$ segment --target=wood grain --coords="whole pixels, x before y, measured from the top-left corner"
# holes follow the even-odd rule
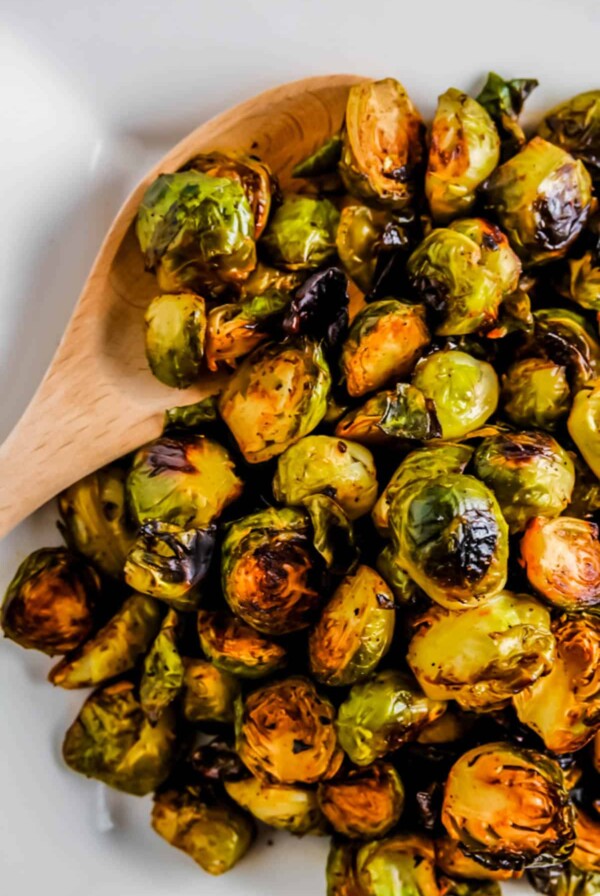
[[[101,466],[160,435],[165,409],[190,403],[219,388],[212,376],[190,390],[180,391],[163,386],[149,373],[144,352],[143,311],[157,290],[154,277],[145,272],[133,229],[136,212],[147,185],[160,173],[177,171],[192,155],[202,151],[234,149],[253,152],[269,163],[284,185],[289,182],[292,164],[316,148],[341,126],[349,86],[364,79],[350,74],[305,79],[270,90],[228,111],[196,129],[165,156],[128,197],[105,238],[52,363],[19,423],[0,447],[0,537],[68,485]]]

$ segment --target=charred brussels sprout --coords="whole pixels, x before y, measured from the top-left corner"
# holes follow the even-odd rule
[[[126,492],[125,488],[126,474],[119,466],[107,466],[89,475],[69,487],[58,496],[58,507],[62,522],[59,526],[67,545],[88,559],[102,572],[114,578],[122,577],[126,556],[133,542],[134,534],[130,527],[127,517]]]
[[[134,685],[127,681],[121,681],[96,691],[86,700],[77,718],[66,733],[63,745],[63,758],[71,769],[88,777],[97,779],[114,788],[135,795],[143,796],[153,791],[164,782],[171,770],[175,753],[175,720],[170,708],[165,711],[156,725],[151,726],[134,694]]]
[[[251,207],[241,185],[233,180],[191,171],[160,175],[148,188],[138,211],[136,233],[148,269],[156,271],[160,288],[167,293],[190,289],[204,295],[219,295],[228,287],[239,286],[256,265],[256,252],[254,240],[255,222]]]
[[[206,330],[206,313],[204,299],[192,293],[164,294],[153,299],[145,313],[145,324],[146,354],[150,368],[155,377],[168,386],[181,389],[191,386],[199,377],[203,355]]]
[[[240,496],[243,486],[234,469],[234,464],[225,448],[202,435],[187,435],[177,438],[163,437],[139,450],[136,454],[127,484],[129,498],[134,515],[140,524],[156,519],[185,528],[202,527],[211,523],[225,507]]]
[[[215,800],[212,794],[193,785],[176,789],[171,788],[161,791],[155,798],[152,814],[152,826],[156,832],[174,847],[186,853],[205,871],[215,876],[229,871],[245,855],[252,843],[255,831],[251,820],[232,804]]]
[[[595,182],[600,178],[600,90],[593,90],[579,94],[555,107],[545,117],[538,130],[539,136],[560,147],[585,164]]]
[[[357,856],[357,874],[360,885],[366,896],[405,896],[442,896],[435,874],[435,856],[433,843],[426,838],[415,834],[400,833],[389,838],[365,844],[359,850]]]
[[[112,619],[98,632],[73,653],[68,655],[53,668],[48,677],[52,684],[68,689],[97,686],[132,669],[140,657],[145,654],[158,632],[161,622],[160,605],[151,598],[138,594],[132,594],[123,604]]]
[[[420,361],[416,368],[413,383],[434,405],[444,439],[450,440],[462,437],[482,426],[495,411],[499,400],[499,385],[497,376],[492,366],[464,352],[456,350],[444,350],[433,353]]]
[[[63,548],[48,548],[35,551],[23,561],[8,587],[2,607],[2,626],[6,637],[23,647],[39,650],[51,656],[73,650],[89,636],[93,627],[93,611],[100,595],[100,581],[94,570],[85,562]]]
[[[534,312],[535,324],[534,340],[538,347],[552,360],[566,367],[575,386],[581,387],[600,372],[600,346],[586,320],[582,315],[564,308],[541,308]]]
[[[432,127],[428,165],[425,180],[425,191],[433,218],[443,223],[467,213],[475,203],[477,187],[492,173],[500,160],[500,142],[495,125],[485,108],[466,94],[452,88],[440,96]]]
[[[332,352],[343,339],[347,331],[349,318],[349,307],[348,278],[339,266],[330,265],[310,275],[296,291],[292,297],[283,317],[281,328],[285,336],[291,339],[299,337],[309,337],[318,341],[324,351]]]
[[[220,397],[219,408],[221,415],[233,434],[244,457],[250,463],[259,463],[281,454],[289,446],[311,432],[325,416],[331,380],[331,376],[321,348],[318,343],[307,338],[283,345],[271,344],[259,348],[243,362],[230,379]]]
[[[280,669],[286,663],[286,651],[284,647],[268,639],[233,615],[200,611],[198,615],[198,629],[201,646],[204,652],[219,669],[239,677],[252,679],[264,677]]]
[[[441,821],[451,837],[460,841],[467,854],[488,866],[520,869],[550,856],[555,860],[567,857],[572,849],[573,831],[571,810],[560,767],[552,759],[534,751],[526,750],[509,743],[499,742],[477,747],[464,754],[451,769],[446,782]]]
[[[392,765],[385,763],[377,763],[364,769],[354,769],[343,776],[319,784],[319,802],[324,815],[337,833],[351,838],[368,839],[384,836],[396,825],[401,815],[404,803],[404,790],[400,777]]]
[[[264,824],[277,829],[287,830],[296,835],[323,833],[324,821],[319,805],[317,794],[314,790],[289,784],[271,783],[252,777],[239,780],[225,781],[224,786],[230,798]]]
[[[574,823],[575,835],[575,846],[571,858],[572,864],[578,869],[585,872],[596,874],[600,874],[600,818],[596,814],[593,818],[576,806]]]
[[[600,604],[600,542],[598,538],[598,527],[592,522],[564,516],[553,519],[537,517],[530,521],[521,543],[521,563],[525,568],[528,579],[533,588],[551,603],[566,610],[584,610]]]
[[[496,125],[501,138],[503,159],[511,156],[525,144],[526,138],[518,120],[526,100],[531,93],[538,85],[538,80],[518,78],[506,81],[494,72],[490,72],[483,88],[476,99],[489,113]]]
[[[212,556],[215,540],[214,526],[204,529],[184,529],[176,525],[155,520],[143,524],[125,563],[125,579],[132,588],[161,600],[179,610],[195,609],[200,596],[197,586],[208,570]]]
[[[357,880],[356,857],[358,849],[358,844],[343,840],[332,839],[328,856],[326,870],[327,896],[365,896],[364,891]]]
[[[555,659],[555,643],[548,610],[529,596],[502,592],[485,600],[482,604],[457,614],[440,607],[433,607],[418,619],[415,633],[410,643],[407,659],[412,670],[427,696],[439,700],[456,700],[462,708],[469,710],[487,710],[500,706],[521,690],[549,672]]]
[[[152,724],[156,723],[162,714],[178,695],[184,684],[184,665],[177,645],[179,620],[175,610],[169,610],[163,621],[159,632],[144,660],[143,670],[139,690],[141,707]]]
[[[397,220],[392,212],[360,204],[349,204],[342,209],[336,238],[337,252],[344,268],[350,277],[363,292],[370,292],[374,284],[383,254],[408,246],[408,235],[404,226]]]
[[[600,478],[600,380],[596,380],[578,392],[575,396],[568,420],[568,428],[570,435],[590,469]]]
[[[386,299],[368,305],[358,313],[354,320],[347,339],[343,346],[340,361],[348,392],[354,398],[385,386],[388,381],[408,376],[430,340],[425,318],[424,309],[420,306],[410,306],[394,299]]]
[[[377,393],[366,400],[364,404],[344,416],[336,426],[336,435],[353,439],[361,443],[377,445],[404,441],[427,440],[441,437],[441,432],[433,401],[427,398],[421,390],[406,383],[398,383],[394,389]]]
[[[235,368],[240,358],[248,354],[269,338],[270,327],[274,318],[281,314],[289,303],[289,296],[277,289],[242,302],[220,305],[212,309],[208,314],[205,352],[207,367],[214,372],[222,365]]]
[[[460,841],[447,837],[443,837],[435,841],[436,864],[442,872],[452,878],[475,880],[507,880],[520,877],[522,872],[501,868],[495,869],[483,865],[467,855],[462,851]]]
[[[567,260],[568,271],[561,284],[560,289],[561,293],[585,309],[600,311],[600,267],[591,252],[587,252],[580,258]]]
[[[237,680],[230,674],[219,669],[211,663],[201,659],[184,659],[183,701],[182,706],[184,715],[187,720],[194,723],[205,721],[209,721],[229,723],[234,720],[234,707],[235,701],[239,694],[239,686]]]
[[[330,702],[319,695],[310,681],[302,678],[291,678],[266,686],[252,693],[239,708],[236,720],[237,750],[240,757],[251,773],[262,780],[290,784],[301,782],[310,784],[335,775],[341,764],[343,755],[338,746],[334,723],[335,711]]]
[[[566,508],[571,498],[575,477],[573,464],[568,454],[550,435],[539,432],[519,432],[501,434],[484,439],[474,454],[475,474],[493,490],[512,533],[522,531],[530,519],[538,515],[557,516]]]
[[[347,102],[340,171],[345,186],[351,194],[400,212],[406,212],[414,202],[417,189],[417,178],[422,166],[424,151],[424,124],[418,112],[400,83],[391,78],[378,81],[366,81],[351,87]]]
[[[287,195],[283,202],[271,217],[260,244],[273,264],[286,270],[315,270],[326,262],[336,253],[336,234],[339,221],[339,214],[335,206],[327,199],[319,199],[302,195]]]
[[[355,573],[345,578],[325,607],[318,622],[310,635],[309,644],[310,669],[316,680],[331,686],[349,685],[364,679],[373,671],[390,648],[394,632],[395,610],[393,595],[383,579],[371,568],[363,565],[358,567]]]
[[[298,505],[311,495],[322,494],[332,497],[352,521],[370,511],[376,499],[377,493],[376,467],[371,453],[365,446],[331,436],[319,435],[305,437],[291,446],[279,457],[276,474],[273,483],[273,492],[276,500],[289,505]]]
[[[287,508],[279,510],[269,508],[234,522],[226,534],[222,547],[222,584],[225,597],[233,612],[259,631],[273,635],[286,634],[307,627],[320,602],[314,568],[315,555],[308,539],[309,529],[308,519],[303,512]]]
[[[360,553],[356,543],[353,526],[344,512],[336,501],[326,495],[316,494],[303,499],[302,504],[310,519],[312,531],[312,542],[315,550],[323,560],[326,568],[334,575],[342,575],[348,573],[357,563]]]
[[[519,153],[499,167],[488,180],[485,189],[486,203],[496,216],[518,254],[526,264],[541,264],[563,256],[582,230],[590,211],[591,201],[591,179],[583,164],[562,149],[538,137],[534,137]]]
[[[556,621],[553,626],[557,647],[557,658],[548,675],[514,697],[514,703],[520,720],[541,736],[548,749],[560,754],[578,750],[591,740],[600,725],[600,619],[592,615],[583,614],[573,617],[564,617]]]
[[[353,763],[359,766],[367,766],[416,737],[425,726],[443,714],[446,708],[446,703],[428,699],[411,676],[390,669],[379,673],[366,681],[353,686],[348,696],[340,705],[336,725],[340,745]]]
[[[502,397],[505,413],[516,426],[532,426],[547,430],[554,430],[558,422],[568,414],[571,402],[570,389],[565,368],[551,360],[536,358],[527,358],[514,363],[503,377],[502,384]]]

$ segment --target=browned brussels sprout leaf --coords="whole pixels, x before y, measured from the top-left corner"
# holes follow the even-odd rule
[[[575,806],[575,846],[571,858],[571,863],[580,870],[587,873],[600,874],[600,816],[596,813],[584,812],[579,806]]]
[[[419,388],[406,383],[398,383],[395,389],[377,393],[371,397],[360,407],[351,411],[340,420],[336,428],[336,435],[370,445],[393,443],[397,441],[426,441],[442,437],[442,433],[433,401],[425,396]]]
[[[562,308],[544,308],[535,311],[535,329],[533,337],[534,345],[553,361],[566,367],[576,388],[580,388],[600,373],[600,345],[586,320],[581,314]]]
[[[477,101],[486,109],[495,123],[501,139],[502,159],[506,160],[521,148],[527,140],[518,120],[526,100],[539,83],[536,79],[511,79],[507,81],[495,73],[491,71],[483,88],[477,97]]]
[[[435,844],[436,864],[442,872],[452,878],[467,879],[472,881],[479,880],[499,881],[520,878],[523,872],[518,870],[500,868],[496,869],[483,865],[464,853],[459,841],[446,836],[438,839]],[[446,714],[440,721],[444,720],[448,714]]]
[[[214,423],[218,418],[218,395],[211,395],[199,402],[184,406],[176,407],[166,410],[164,420],[164,431],[194,430],[207,424]]]
[[[273,673],[284,666],[287,658],[285,648],[261,634],[233,614],[199,611],[198,616],[198,632],[202,649],[207,657],[220,669],[238,677],[251,679],[264,677]]]
[[[179,617],[174,609],[167,612],[159,632],[144,660],[143,671],[140,683],[140,704],[151,723],[156,723],[162,714],[178,695],[183,685],[184,677],[184,666],[178,647],[178,639]]]
[[[538,134],[545,139],[559,146],[584,163],[595,181],[600,180],[600,90],[592,90],[577,95],[557,106],[547,113],[538,130]]]
[[[218,305],[210,311],[208,316],[205,354],[208,370],[216,372],[221,364],[234,369],[241,358],[248,354],[269,338],[275,328],[275,321],[280,322],[282,314],[291,301],[288,293],[271,288],[264,295],[258,295],[240,302]]]
[[[380,762],[362,769],[355,769],[330,781],[321,782],[318,789],[319,803],[322,811],[336,833],[350,838],[369,839],[383,836],[396,825],[402,813],[404,802],[404,788],[396,769],[388,763]]]
[[[342,154],[343,140],[341,134],[334,134],[306,158],[296,164],[292,170],[292,177],[297,178],[312,178],[335,173]]]
[[[339,267],[328,267],[311,275],[295,293],[284,316],[282,325],[284,333],[289,336],[307,336],[317,338],[328,348],[333,348],[345,337],[349,321],[348,310],[349,298],[347,288],[348,284],[347,277]]]
[[[313,531],[313,544],[318,554],[323,558],[326,568],[336,575],[342,575],[348,572],[358,560],[359,552],[355,543],[354,532],[350,521],[338,503],[327,495],[315,494],[302,499],[302,504],[310,518]]]

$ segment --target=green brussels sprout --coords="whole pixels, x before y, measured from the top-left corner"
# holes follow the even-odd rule
[[[407,264],[408,278],[420,299],[436,313],[438,322],[435,332],[439,336],[461,335],[491,330],[496,325],[502,300],[517,288],[521,271],[521,264],[509,244],[507,237],[494,225],[480,218],[457,220],[447,227],[433,230],[412,253]]]
[[[322,811],[336,833],[352,838],[369,839],[384,836],[396,825],[402,813],[404,802],[404,789],[400,778],[395,768],[387,763],[380,762],[366,768],[352,770],[343,776],[319,784],[318,793],[319,803]]]
[[[195,609],[201,596],[197,586],[208,570],[212,556],[215,540],[214,527],[184,529],[177,525],[152,519],[142,525],[137,538],[127,558],[125,566],[125,580],[132,588],[161,600],[177,609],[185,611]]]
[[[357,880],[356,856],[358,849],[358,844],[349,841],[332,839],[330,847],[326,869],[327,896],[365,896],[364,891]]]
[[[219,669],[212,663],[202,659],[192,659],[184,658],[184,668],[183,695],[182,707],[184,718],[193,723],[208,721],[229,723],[234,720],[234,706],[239,693],[239,684],[232,675]]]
[[[160,176],[148,187],[138,211],[136,233],[148,269],[156,271],[160,290],[165,293],[189,290],[205,295],[217,296],[229,287],[239,286],[256,265],[256,250],[254,241],[255,221],[251,206],[241,185],[234,180],[212,176],[190,170]]]
[[[252,679],[265,677],[282,668],[286,662],[286,651],[284,647],[268,639],[235,616],[230,614],[201,611],[198,614],[198,630],[200,642],[203,651],[216,667],[237,677]]]
[[[582,811],[580,807],[576,806],[574,819],[575,841],[575,846],[570,858],[571,863],[579,870],[587,873],[600,874],[600,819],[598,815],[592,816]]]
[[[303,783],[311,784],[335,775],[341,765],[343,754],[338,745],[334,721],[335,711],[331,703],[317,693],[313,684],[307,679],[295,677],[262,687],[249,695],[243,703],[239,702],[236,715],[236,747],[240,758],[254,776],[262,780],[286,784]]]
[[[33,552],[22,562],[7,589],[2,608],[1,619],[5,637],[25,648],[39,650],[51,656],[66,653],[78,647],[91,633],[94,623],[93,612],[100,595],[100,581],[96,571],[84,561],[64,548],[45,548]]]
[[[224,781],[225,789],[230,798],[261,822],[273,828],[285,830],[300,836],[307,834],[319,834],[323,832],[324,822],[316,791],[290,784],[270,783],[255,777],[250,777],[239,780]]]
[[[343,142],[342,136],[338,133],[333,135],[308,156],[294,166],[292,170],[292,177],[297,178],[312,178],[333,173],[337,168],[338,163],[341,157]]]
[[[440,96],[432,126],[428,164],[425,179],[425,192],[433,219],[443,223],[468,213],[476,201],[476,192],[481,183],[492,173],[500,160],[500,140],[494,123],[485,108],[466,94],[451,87]]]
[[[486,881],[503,881],[521,877],[523,872],[509,868],[491,868],[481,864],[463,852],[459,841],[446,836],[436,840],[435,845],[436,864],[440,871],[452,878]],[[442,720],[447,717],[443,715]]]
[[[320,345],[312,340],[302,338],[294,342],[281,345],[273,343],[260,347],[246,359],[232,376],[220,396],[219,409],[222,417],[234,436],[243,455],[249,463],[259,463],[281,454],[289,446],[311,432],[325,415],[331,382],[331,376]]]
[[[394,299],[386,299],[368,304],[355,317],[341,352],[340,363],[348,392],[354,398],[385,386],[390,381],[408,376],[430,340],[423,307],[408,305]]]
[[[218,418],[217,395],[213,394],[193,404],[171,408],[165,412],[164,423],[164,432],[195,429],[209,423],[214,423]]]
[[[399,82],[391,78],[378,81],[365,81],[350,87],[346,109],[342,154],[339,169],[345,187],[352,195],[400,212],[407,212],[413,204],[417,190],[417,182],[423,160],[425,127],[419,113]]]
[[[361,767],[369,765],[416,737],[425,726],[443,714],[446,708],[446,703],[431,700],[423,694],[415,680],[398,670],[390,669],[379,673],[366,681],[353,686],[349,694],[339,707],[336,727],[340,745],[353,763]]]
[[[526,358],[514,363],[502,378],[502,397],[505,413],[516,426],[532,426],[551,431],[555,429],[558,422],[568,414],[571,401],[570,389],[565,367],[550,360],[539,358]]]
[[[392,592],[396,606],[417,605],[422,597],[424,597],[423,593],[402,568],[398,565],[392,544],[388,544],[378,556],[376,563],[376,568]]]
[[[593,179],[597,181],[600,176],[600,90],[592,90],[577,95],[557,106],[547,113],[538,129],[538,135],[548,141],[560,147],[585,164]]]
[[[525,144],[526,138],[518,120],[526,100],[539,83],[536,79],[511,79],[507,81],[491,71],[482,90],[476,99],[488,112],[495,123],[501,139],[502,158],[505,159],[513,155]]]
[[[347,516],[336,501],[324,494],[315,494],[302,499],[302,504],[310,519],[312,530],[312,540],[313,546],[324,562],[327,569],[334,575],[344,575],[353,569],[358,560],[360,552],[356,544],[353,527]]]
[[[66,733],[62,749],[64,761],[71,769],[88,777],[99,780],[111,787],[134,795],[143,796],[153,791],[164,782],[171,770],[175,756],[176,736],[174,715],[169,707],[155,726],[150,724],[135,696],[135,685],[128,681],[120,681],[94,691],[84,704],[78,716]]]
[[[521,542],[521,563],[533,588],[553,605],[571,611],[590,609],[600,604],[600,543],[597,524],[588,521],[566,516],[560,516],[553,519],[536,517],[530,521]]]
[[[408,245],[408,236],[404,225],[389,211],[371,208],[367,205],[351,203],[342,209],[336,239],[337,252],[341,262],[348,275],[364,293],[368,293],[373,286],[381,253]]]
[[[499,385],[497,375],[491,365],[464,352],[456,350],[441,350],[433,353],[418,363],[413,378],[413,383],[434,405],[444,439],[449,440],[460,438],[481,427],[496,410],[499,399]]]
[[[421,390],[406,383],[398,383],[394,389],[379,392],[367,399],[363,405],[345,415],[338,423],[335,431],[337,436],[353,439],[360,443],[378,445],[392,444],[398,440],[411,441],[419,440],[424,441],[440,437],[441,432],[433,401],[427,398]]]
[[[581,314],[562,308],[543,308],[535,312],[535,327],[534,342],[551,360],[566,366],[575,385],[581,387],[600,372],[600,346],[586,320]]]
[[[497,169],[488,180],[485,187],[486,204],[496,217],[518,255],[526,264],[542,264],[563,256],[582,230],[589,215],[592,197],[590,177],[583,164],[559,147],[539,137],[534,137],[523,149]]]
[[[218,517],[224,508],[239,497],[243,488],[242,482],[235,473],[234,464],[225,448],[202,435],[185,434],[177,438],[163,437],[143,447],[136,453],[127,483],[128,496],[136,520],[140,524],[156,519],[186,528],[205,527]]]
[[[152,826],[156,833],[176,848],[186,853],[205,871],[213,875],[220,875],[232,869],[246,854],[254,839],[255,829],[251,819],[232,805],[216,800],[212,794],[196,786],[189,785],[175,789],[165,789],[156,795],[152,812]]]
[[[399,833],[389,838],[365,844],[359,849],[356,862],[358,880],[365,896],[425,896],[443,896],[438,886],[435,870],[435,856],[433,843],[423,836],[407,833]]]
[[[600,479],[600,380],[595,380],[584,387],[575,395],[568,421],[568,427],[569,433],[587,464],[596,476]]]
[[[370,567],[361,564],[354,573],[343,580],[323,610],[320,618],[309,637],[309,656],[311,673],[319,682],[332,686],[349,685],[363,680],[370,675],[390,648],[394,632],[395,616],[395,607],[393,595],[383,579]]]
[[[514,705],[520,720],[540,735],[548,749],[557,754],[568,753],[580,749],[588,743],[600,727],[600,618],[586,614],[579,614],[572,617],[564,617],[555,621],[553,628],[557,646],[557,658],[548,674],[514,697]]]
[[[284,270],[305,271],[315,270],[332,258],[336,250],[336,234],[339,221],[339,214],[336,208],[329,200],[314,198],[309,196],[290,194],[285,197],[282,204],[275,210],[270,219],[260,243],[271,262]]]
[[[302,283],[306,277],[306,271],[283,271],[259,260],[255,268],[243,284],[241,288],[241,294],[242,304],[254,298],[258,298],[277,293],[289,294],[294,292]]]
[[[508,432],[485,438],[474,454],[475,474],[493,490],[507,522],[511,533],[523,531],[528,521],[539,514],[549,517],[557,516],[568,506],[576,479],[572,459],[551,435],[540,432]]]
[[[439,606],[433,607],[417,620],[416,629],[408,649],[407,660],[424,693],[433,700],[456,700],[463,709],[478,711],[499,708],[525,687],[532,684],[550,671],[555,660],[555,646],[549,611],[531,597],[502,592],[485,600],[479,605],[455,614]]]
[[[179,621],[176,611],[171,609],[166,614],[159,632],[144,660],[143,669],[139,690],[140,703],[144,712],[151,723],[156,723],[166,709],[178,695],[184,684],[184,665],[177,645]]]
[[[600,891],[600,874],[582,872],[570,863],[554,864],[528,870],[529,881],[535,890],[545,896],[596,896]]]
[[[508,528],[492,491],[475,477],[458,473],[447,473],[432,479],[416,481],[413,488],[401,489],[396,495],[389,510],[389,521],[397,562],[430,598],[448,609],[457,610],[476,605],[480,601],[500,592],[506,584],[508,552]]]
[[[269,508],[236,521],[229,529],[222,544],[222,585],[225,598],[233,612],[259,631],[271,635],[287,634],[307,627],[320,602],[314,570],[314,553],[309,541],[309,524],[304,512],[288,508],[279,509]]]
[[[191,386],[199,377],[203,357],[207,323],[204,299],[192,293],[180,293],[178,294],[163,294],[154,298],[149,305],[145,314],[145,326],[146,356],[151,370],[155,377],[168,386],[181,389]]]
[[[559,861],[569,855],[573,846],[572,812],[560,767],[554,760],[542,754],[508,743],[498,742],[476,747],[460,757],[451,769],[446,782],[441,819],[449,835],[460,842],[468,855],[487,866],[519,869],[551,857],[551,861]]]
[[[67,655],[50,671],[48,678],[53,685],[68,689],[94,687],[133,669],[139,658],[146,653],[159,630],[161,622],[161,606],[151,598],[140,594],[131,594],[108,623],[74,652]]]
[[[125,488],[126,472],[119,467],[111,464],[83,478],[60,493],[57,499],[59,512],[62,522],[58,525],[68,546],[82,555],[103,573],[113,578],[122,577],[125,560],[134,538],[127,517],[126,492]]]
[[[331,436],[315,435],[305,437],[288,448],[278,459],[277,471],[273,481],[273,493],[276,500],[289,505],[301,505],[305,498],[318,494],[324,494],[334,499],[350,520],[354,520],[370,511],[376,499],[377,493],[376,467],[371,452],[362,445]]]
[[[240,359],[251,352],[269,338],[272,319],[283,312],[290,300],[288,294],[275,290],[270,290],[266,293],[237,303],[220,305],[212,309],[208,314],[205,350],[206,363],[210,371],[216,372],[221,364],[234,368]]]
[[[600,268],[593,253],[587,252],[579,258],[567,259],[568,270],[560,284],[560,290],[562,294],[585,309],[600,311]]]

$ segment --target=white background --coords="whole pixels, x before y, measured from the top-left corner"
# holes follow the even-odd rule
[[[129,189],[164,151],[198,123],[264,88],[311,74],[346,72],[400,78],[424,113],[430,115],[437,95],[450,86],[476,90],[490,68],[508,77],[535,76],[543,83],[529,103],[530,116],[578,90],[599,86],[600,5],[597,0],[510,0],[499,2],[452,0],[343,0],[0,0],[0,440],[7,434],[30,397],[54,351],[103,234]],[[58,759],[62,736],[82,697],[55,691],[44,681],[49,662],[4,642],[0,644],[0,892],[17,896],[186,896],[201,893],[217,896],[319,896],[324,890],[325,843],[310,837],[297,842],[285,837],[255,852],[230,875],[213,881],[147,829],[148,802],[116,796],[66,771]],[[35,547],[58,542],[51,508],[36,514],[0,544],[0,593],[24,555]]]

